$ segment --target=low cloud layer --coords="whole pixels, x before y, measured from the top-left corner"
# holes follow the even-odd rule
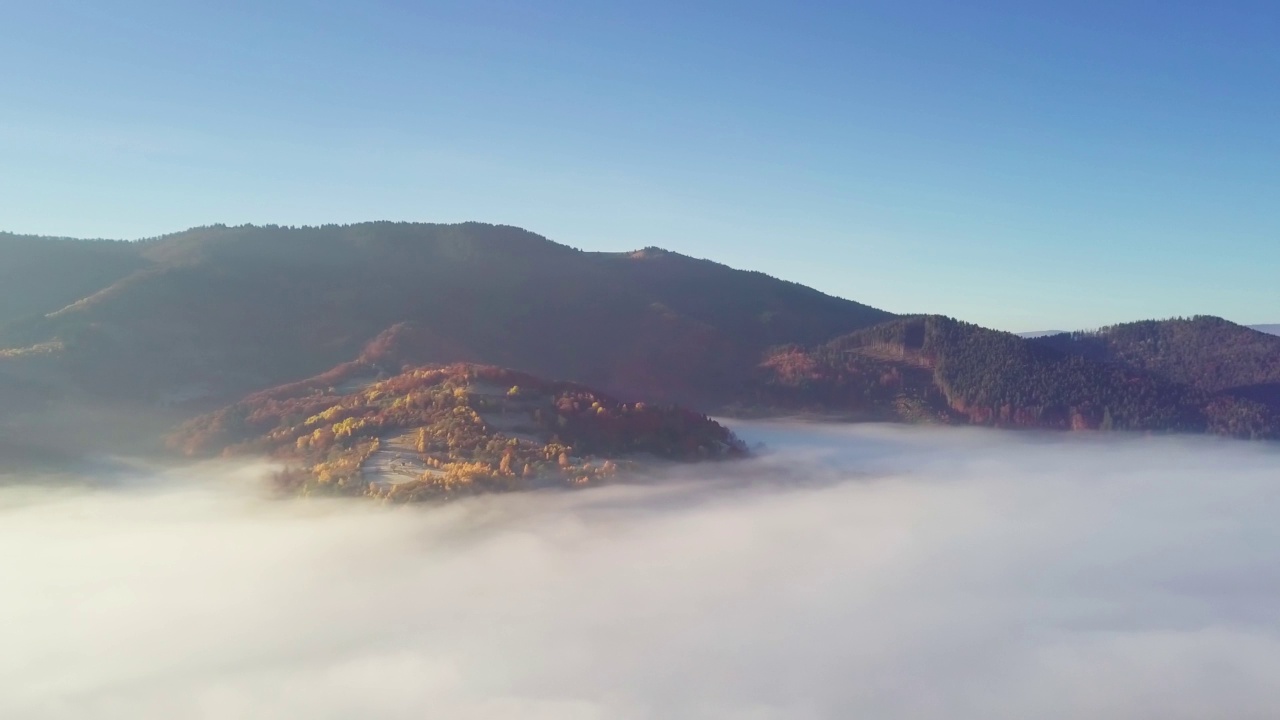
[[[1280,450],[1273,446],[1183,438],[1126,438],[858,427],[751,425],[742,434],[768,443],[772,453],[748,464],[703,466],[650,485],[479,498],[436,507],[387,508],[364,502],[284,502],[261,497],[254,468],[200,467],[86,488],[0,488],[0,718],[397,718],[749,718],[1076,719],[1275,718],[1280,705]]]

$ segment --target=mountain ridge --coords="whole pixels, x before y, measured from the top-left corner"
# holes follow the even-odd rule
[[[809,343],[893,317],[890,313],[768,276],[653,248],[619,253],[585,252],[516,227],[478,223],[442,224],[379,222],[295,228],[272,226],[207,226],[120,246],[139,264],[121,278],[0,327],[0,345],[14,357],[0,357],[0,373],[73,394],[160,401],[192,394],[220,401],[322,372],[353,357],[383,331],[408,321],[420,331],[421,363],[469,360],[587,384],[615,394],[714,407],[731,394],[764,348],[786,342]],[[33,347],[57,348],[39,362],[18,353]]]
[[[1057,333],[1031,339],[935,315],[901,316],[784,280],[653,246],[622,252],[583,251],[507,225],[374,222],[306,227],[212,225],[130,243],[0,237],[0,268],[8,257],[36,259],[33,272],[0,291],[18,297],[25,284],[53,284],[27,306],[38,311],[0,323],[0,397],[16,398],[0,415],[51,404],[161,408],[187,418],[375,356],[388,376],[408,367],[466,362],[591,386],[628,402],[678,403],[700,411],[747,415],[820,411],[854,419],[1044,428],[1211,432],[1244,437],[1273,437],[1280,405],[1280,339],[1215,318],[1142,321],[1086,333]],[[83,270],[59,285],[59,262]]]

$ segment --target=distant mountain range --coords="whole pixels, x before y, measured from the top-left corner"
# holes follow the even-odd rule
[[[1280,324],[1264,324],[1260,325],[1249,326],[1253,329],[1262,332],[1274,335],[1280,335]]]
[[[164,415],[167,424],[236,403],[246,395],[302,380],[358,359],[388,378],[418,365],[471,362],[592,386],[628,402],[679,403],[704,412],[750,415],[816,412],[848,418],[1022,427],[1170,430],[1264,437],[1277,436],[1280,338],[1214,318],[1142,322],[1089,333],[1049,333],[1035,339],[989,330],[941,316],[904,317],[785,281],[654,248],[618,253],[581,252],[519,228],[471,223],[452,225],[369,223],[311,228],[209,226],[133,244],[0,235],[0,413],[33,415],[59,406],[117,408],[135,418]]]

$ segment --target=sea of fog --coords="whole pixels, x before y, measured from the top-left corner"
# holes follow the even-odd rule
[[[10,484],[0,489],[0,717],[153,720],[176,718],[726,719],[843,718],[980,720],[1277,718],[1280,708],[1280,446],[1193,438],[1052,435],[858,426],[744,424],[740,434],[769,448],[756,461],[691,467],[642,484],[476,498],[437,506],[387,507],[369,501],[275,501],[262,491],[260,466],[207,465],[147,473],[119,471],[90,483]]]

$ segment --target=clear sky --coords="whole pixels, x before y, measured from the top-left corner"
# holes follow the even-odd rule
[[[0,3],[0,229],[26,233],[137,238],[209,223],[310,224],[380,220],[507,222],[583,249],[618,250],[654,245],[765,272],[897,312],[940,312],[1008,330],[1088,327],[1138,318],[1209,313],[1244,322],[1280,322],[1280,2],[985,2],[552,1],[395,2],[107,0],[43,0]]]

